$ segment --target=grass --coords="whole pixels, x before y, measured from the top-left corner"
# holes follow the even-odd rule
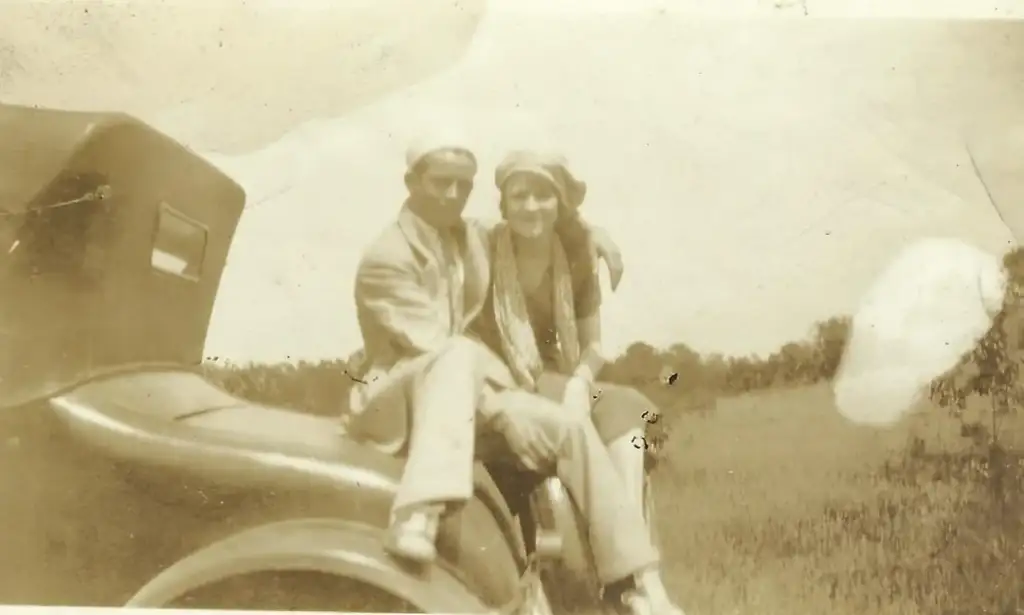
[[[1006,495],[993,496],[990,459],[966,455],[960,439],[949,437],[950,425],[935,413],[885,431],[848,425],[834,410],[827,385],[796,390],[771,392],[721,401],[717,412],[683,415],[674,423],[665,461],[655,476],[666,580],[689,615],[774,614],[982,615],[1023,613],[1020,585],[1024,569],[1018,557],[1024,535],[1016,506],[1018,464],[1007,466]],[[922,437],[926,446],[910,456],[910,441]]]

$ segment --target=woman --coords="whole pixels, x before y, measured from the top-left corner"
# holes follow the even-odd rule
[[[586,184],[573,176],[564,158],[551,152],[520,151],[509,154],[497,168],[495,182],[501,194],[500,209],[503,219],[491,234],[492,266],[492,289],[475,326],[478,336],[505,360],[520,386],[562,402],[570,411],[589,412],[626,484],[629,495],[642,502],[644,493],[644,425],[655,410],[654,403],[632,388],[594,381],[604,362],[601,344],[601,294],[594,238],[578,213],[586,194]]]

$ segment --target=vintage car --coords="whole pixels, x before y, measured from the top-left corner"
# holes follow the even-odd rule
[[[0,602],[9,604],[232,608],[341,611],[546,613],[597,598],[586,537],[572,503],[557,480],[526,476],[500,468],[477,467],[475,500],[446,519],[440,538],[440,562],[426,570],[413,570],[385,555],[380,541],[403,462],[344,436],[340,421],[238,399],[203,378],[198,369],[221,276],[245,199],[244,189],[200,157],[141,122],[126,115],[0,106],[0,255],[2,358],[0,365],[0,430],[2,525],[0,532]]]

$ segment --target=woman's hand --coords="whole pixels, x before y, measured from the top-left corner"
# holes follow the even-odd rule
[[[579,364],[574,373],[574,377],[580,377],[592,384],[596,381],[598,376],[604,368],[609,362],[608,358],[604,356],[603,349],[598,341],[591,341],[584,350]]]
[[[570,413],[580,413],[589,417],[592,407],[592,394],[590,382],[578,376],[574,376],[568,380],[563,395],[563,405]]]
[[[617,288],[624,273],[624,266],[621,251],[619,247],[604,228],[594,225],[589,225],[591,235],[593,244],[599,259],[603,260],[609,272],[611,287],[614,292]]]

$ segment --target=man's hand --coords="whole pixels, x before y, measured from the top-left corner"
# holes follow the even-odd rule
[[[609,233],[602,227],[594,225],[589,226],[593,243],[599,259],[603,260],[609,272],[611,287],[614,292],[617,288],[624,273],[624,266],[621,251],[619,247],[612,239]]]
[[[522,390],[509,390],[494,394],[485,403],[499,408],[494,412],[491,426],[503,435],[511,451],[527,470],[538,472],[542,471],[554,462],[558,453],[555,443],[551,442],[547,434],[532,418],[536,413],[538,404],[551,402]]]

